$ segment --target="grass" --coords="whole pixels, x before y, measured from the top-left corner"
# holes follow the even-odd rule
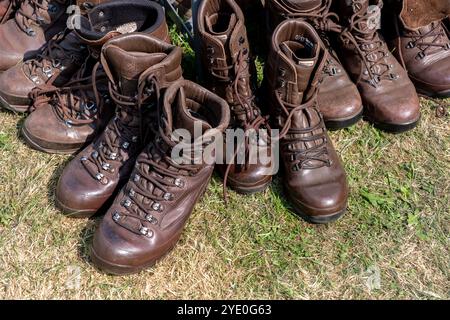
[[[436,117],[436,103],[422,98],[422,121],[415,130],[401,135],[393,135],[381,132],[364,122],[346,130],[330,133],[347,171],[351,190],[347,214],[336,223],[324,227],[307,224],[292,213],[283,194],[279,177],[265,193],[249,196],[242,196],[230,191],[230,203],[226,207],[222,198],[222,183],[218,176],[214,178],[204,198],[197,206],[176,249],[153,268],[136,275],[119,277],[105,275],[93,267],[88,256],[93,232],[101,217],[85,220],[75,220],[64,217],[54,206],[54,188],[60,173],[71,157],[38,153],[27,148],[18,134],[18,128],[22,125],[24,117],[5,112],[0,112],[0,298],[85,299],[172,299],[215,298],[348,299],[450,299],[449,245],[450,143],[449,116]],[[185,66],[188,76],[193,74],[193,54],[185,39],[172,29],[174,43],[182,45],[186,53]]]

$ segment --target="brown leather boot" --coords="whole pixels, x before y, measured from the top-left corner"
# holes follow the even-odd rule
[[[159,38],[168,42],[168,29],[162,7],[156,3],[145,0],[126,0],[102,4],[91,10],[80,29],[74,31],[81,42],[88,45],[91,55],[87,57],[83,66],[64,87],[60,88],[53,86],[38,87],[33,93],[34,99],[33,109],[36,109],[27,118],[22,129],[23,138],[32,148],[49,153],[72,153],[79,150],[92,141],[97,134],[102,131],[114,112],[108,93],[108,82],[106,76],[101,68],[93,72],[94,66],[99,59],[99,52],[103,44],[109,39],[126,32],[142,32]],[[115,31],[92,33],[98,23],[97,19],[99,11],[110,17],[103,17],[108,24],[107,30]],[[126,30],[122,26],[130,26],[135,25],[132,29]],[[121,15],[125,10],[128,15]]]
[[[346,210],[348,191],[346,175],[326,130],[323,118],[318,108],[318,93],[320,84],[321,72],[327,60],[328,51],[312,26],[302,20],[290,19],[281,23],[274,32],[265,71],[266,90],[268,95],[268,101],[274,121],[274,126],[280,129],[280,159],[284,169],[283,184],[295,211],[307,221],[314,223],[327,223],[338,219]]]
[[[151,266],[175,246],[194,207],[206,190],[214,169],[214,159],[204,162],[203,153],[211,142],[212,137],[220,138],[228,125],[230,116],[229,107],[224,100],[200,86],[190,81],[178,81],[167,89],[158,117],[159,129],[154,140],[139,156],[132,174],[126,186],[122,189],[95,232],[91,254],[94,264],[104,271],[114,274],[130,274]],[[171,157],[176,143],[171,136],[176,129],[188,130],[193,139],[186,144],[196,151],[196,158],[184,158],[182,163]],[[198,123],[201,127],[201,136],[195,136],[193,127]]]
[[[13,15],[15,11],[17,8],[18,1],[16,0],[0,0],[0,24],[4,23],[10,19]]]
[[[385,27],[391,49],[397,58],[408,72],[410,78],[414,84],[418,93],[428,96],[442,98],[450,97],[450,40],[443,19],[446,17],[444,8],[439,8],[445,1],[437,1],[426,2],[414,0],[402,0],[404,1],[394,2],[392,7],[387,10],[385,14],[391,17],[389,28]],[[448,5],[450,12],[450,1]]]
[[[71,0],[24,0],[15,13],[15,18],[8,21],[0,26],[0,43],[2,44],[0,48],[0,72],[4,71],[15,65],[24,59],[29,58],[36,54],[41,47],[55,35],[66,28],[66,21],[68,17],[66,10]]]
[[[74,158],[65,169],[59,181],[56,191],[56,204],[65,213],[73,217],[87,217],[96,213],[119,189],[122,183],[128,180],[130,174],[137,156],[148,142],[151,126],[154,120],[154,106],[158,101],[161,91],[175,81],[182,77],[181,63],[182,53],[181,49],[151,36],[140,33],[135,33],[123,36],[112,39],[103,47],[101,55],[101,62],[110,82],[110,95],[116,106],[116,115],[108,124],[103,132],[87,147]]]
[[[380,0],[339,0],[339,11],[346,27],[340,37],[342,61],[350,75],[357,85],[362,97],[365,108],[365,114],[368,120],[381,129],[392,132],[401,132],[409,130],[416,126],[420,118],[420,108],[418,96],[413,85],[406,72],[390,52],[386,43],[378,31],[380,27],[381,9],[384,3]]]
[[[206,86],[229,103],[231,111],[230,130],[242,129],[247,133],[251,131],[259,133],[258,129],[268,129],[265,118],[263,118],[255,100],[251,75],[255,70],[250,54],[250,50],[242,11],[234,0],[205,0],[200,5],[198,12],[198,27],[201,46],[201,57]],[[228,184],[233,189],[242,193],[251,193],[261,191],[268,187],[271,182],[273,173],[272,166],[272,161],[262,161],[258,158],[250,164],[249,144],[241,145],[234,150],[225,150],[229,159],[217,167],[224,177],[224,185]],[[261,154],[271,156],[270,144],[266,142],[258,134],[256,144],[260,149]],[[238,161],[237,157],[229,157],[230,154],[239,152],[245,152],[245,158]]]
[[[363,110],[361,98],[357,88],[351,80],[340,62],[335,51],[332,47],[329,37],[330,32],[337,33],[341,31],[341,27],[336,23],[337,17],[330,13],[331,0],[268,0],[267,5],[269,32],[271,34],[276,26],[282,21],[290,18],[301,19],[310,23],[320,35],[329,52],[329,57],[322,72],[322,83],[319,89],[318,98],[320,111],[323,115],[326,124],[329,129],[338,129],[347,127],[353,125],[362,118]]]
[[[73,75],[80,69],[86,56],[89,54],[86,45],[81,42],[73,31],[68,33],[61,33],[50,40],[43,49],[35,58],[20,62],[6,71],[0,74],[0,105],[9,110],[17,113],[29,111],[32,101],[30,94],[35,87],[45,85],[53,85],[57,87],[62,86],[68,82]]]

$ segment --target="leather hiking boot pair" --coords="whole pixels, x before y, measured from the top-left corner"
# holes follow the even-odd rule
[[[386,22],[386,35],[389,40],[388,43],[397,58],[408,72],[410,78],[414,84],[418,93],[431,97],[442,98],[450,98],[450,37],[444,20],[450,13],[450,3],[446,1],[433,1],[401,0],[392,2],[385,14],[388,18]]]
[[[197,19],[201,52],[200,52],[206,87],[227,101],[230,107],[231,115],[230,127],[224,140],[224,157],[222,164],[218,164],[217,168],[224,177],[224,188],[228,185],[233,189],[241,193],[248,194],[264,190],[270,185],[273,173],[273,167],[271,144],[266,138],[269,129],[266,117],[263,117],[254,95],[255,87],[256,68],[251,57],[243,13],[238,4],[233,0],[203,0],[199,7]],[[238,132],[239,130],[248,136],[251,132],[254,139],[246,139],[235,147],[233,143],[226,144],[227,140],[234,142],[230,132]],[[258,152],[266,156],[267,159],[251,155]],[[243,154],[242,158],[236,155]]]
[[[381,10],[384,3],[380,0],[339,0],[337,4],[341,20],[345,27],[340,37],[340,52],[343,63],[359,90],[364,104],[366,118],[378,128],[391,132],[403,132],[414,128],[420,120],[420,109],[419,100],[413,84],[409,78],[407,73],[391,53],[385,41],[379,32],[381,25]]]
[[[19,4],[19,1],[15,0],[0,0],[0,24],[4,23],[10,19],[13,15],[14,14],[18,4]]]
[[[128,182],[120,192],[104,217],[94,235],[91,257],[95,265],[106,272],[114,274],[125,274],[134,273],[151,266],[175,246],[194,207],[206,190],[214,170],[214,159],[203,160],[212,154],[206,151],[213,140],[220,137],[229,124],[230,113],[228,104],[222,99],[197,84],[184,80],[180,80],[171,85],[165,92],[163,102],[158,108],[158,129],[153,140],[138,157],[132,174]],[[190,131],[191,139],[184,142],[188,150],[196,150],[182,155],[184,161],[177,161],[171,155],[177,142],[172,137],[177,129]],[[196,123],[200,124],[201,129],[200,136],[194,136]]]
[[[314,223],[326,223],[334,221],[344,214],[347,205],[348,187],[344,169],[328,135],[323,116],[320,111],[319,96],[323,68],[327,63],[329,51],[313,27],[305,21],[297,19],[289,19],[281,23],[275,30],[273,34],[268,58],[265,68],[265,90],[274,128],[280,129],[280,161],[284,170],[283,175],[283,186],[295,212],[309,222]]]
[[[103,47],[101,54],[101,64],[107,76],[110,97],[115,107],[115,115],[108,123],[105,129],[67,165],[60,178],[56,190],[56,205],[66,214],[73,217],[87,217],[92,216],[114,199],[115,195],[129,178],[137,157],[152,138],[156,116],[156,107],[164,90],[172,83],[182,78],[181,62],[182,56],[181,49],[156,38],[142,33],[133,33],[126,36],[111,39]]]
[[[114,113],[114,104],[108,93],[108,81],[103,69],[98,65],[100,49],[108,40],[122,34],[137,31],[154,36],[164,41],[169,42],[168,29],[162,7],[156,3],[144,0],[127,0],[104,3],[90,10],[86,17],[81,17],[81,27],[72,31],[62,40],[62,44],[77,42],[88,48],[89,52],[83,57],[84,63],[62,87],[56,80],[51,85],[47,83],[34,89],[31,95],[33,99],[32,112],[26,120],[22,128],[22,135],[29,146],[40,151],[51,153],[73,153],[79,150],[92,141],[103,129]],[[73,53],[69,50],[61,50],[66,56],[73,57]],[[61,65],[65,66],[68,61],[60,59]],[[71,68],[74,64],[67,64],[67,70]],[[36,61],[29,65],[38,66]]]
[[[31,57],[37,53],[41,47],[55,35],[66,28],[66,21],[68,17],[66,10],[71,1],[67,0],[24,0],[16,10],[14,19],[9,20],[0,26],[0,72],[4,71],[12,67],[21,61]],[[1,98],[0,103],[3,104]]]
[[[319,109],[322,114],[326,124],[329,129],[339,129],[351,126],[357,122],[362,118],[363,110],[361,98],[357,88],[346,72],[332,46],[329,36],[330,33],[337,34],[341,31],[342,27],[338,24],[336,15],[330,12],[332,0],[310,0],[306,1],[292,0],[267,0],[267,23],[270,36],[277,25],[281,22],[287,19],[301,19],[311,24],[319,34],[327,49],[329,54],[325,65],[322,71],[322,76],[321,83],[318,94]],[[300,63],[301,57],[297,57],[291,53],[289,47],[285,46],[282,50]]]

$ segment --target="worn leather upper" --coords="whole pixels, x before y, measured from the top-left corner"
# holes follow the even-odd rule
[[[284,167],[283,183],[295,209],[303,215],[313,217],[341,214],[345,210],[348,196],[348,190],[345,172],[341,164],[327,133],[323,119],[318,109],[317,94],[320,83],[321,71],[326,62],[327,50],[312,26],[300,20],[290,19],[281,23],[275,30],[273,35],[265,73],[268,89],[269,104],[273,118],[274,125],[280,129],[280,161]]]
[[[82,211],[93,214],[111,197],[121,183],[127,179],[137,156],[148,141],[152,131],[152,123],[154,115],[154,108],[161,92],[173,82],[181,78],[181,49],[166,43],[151,36],[139,33],[134,33],[113,38],[103,47],[101,55],[101,62],[110,82],[110,95],[116,105],[116,115],[109,123],[101,134],[66,167],[60,179],[57,189],[57,198],[61,206],[69,209],[65,211]]]
[[[159,114],[159,129],[153,142],[139,155],[135,167],[127,184],[121,191],[103,219],[94,236],[93,247],[93,261],[101,268],[113,273],[129,273],[137,271],[152,264],[174,246],[195,205],[206,189],[214,169],[214,161],[204,163],[202,150],[214,136],[220,137],[229,124],[230,114],[227,102],[193,82],[181,80],[175,83],[167,89]],[[193,148],[198,147],[196,156],[191,158],[191,154],[183,155],[187,163],[178,163],[172,156],[173,147],[178,143],[171,138],[176,129],[188,130],[193,140],[185,142]],[[197,121],[201,129],[200,136],[194,136],[194,126]],[[192,163],[195,159],[199,162]]]
[[[366,114],[370,120],[376,123],[395,125],[407,125],[417,122],[420,117],[420,110],[419,100],[414,87],[406,72],[390,52],[386,43],[378,31],[383,1],[377,0],[369,3],[369,0],[340,0],[340,12],[346,28],[341,36],[341,45],[342,61],[353,80],[357,85],[362,97],[366,110]]]
[[[8,21],[0,26],[0,43],[2,44],[0,48],[0,71],[4,71],[13,66],[25,58],[33,56],[36,52],[39,49],[57,33],[64,29],[67,17],[66,10],[69,0],[45,0],[41,1],[33,0],[26,0],[21,3],[15,14],[15,18]]]

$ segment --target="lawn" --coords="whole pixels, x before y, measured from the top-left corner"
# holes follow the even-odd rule
[[[237,298],[326,299],[348,298],[363,299],[450,299],[449,243],[450,215],[450,134],[449,115],[437,116],[437,103],[422,98],[422,121],[414,131],[399,135],[385,134],[362,121],[352,128],[330,133],[347,171],[351,190],[347,214],[340,220],[330,225],[320,226],[308,224],[291,212],[278,179],[262,194],[243,196],[230,191],[229,205],[225,205],[222,196],[222,180],[215,176],[204,198],[195,208],[180,242],[170,254],[153,268],[136,275],[120,277],[103,274],[90,263],[89,253],[92,236],[100,218],[75,220],[64,217],[54,206],[54,188],[59,176],[71,157],[45,154],[29,149],[17,133],[25,116],[0,111],[0,298],[67,299],[149,299]],[[175,43],[182,45],[186,54],[184,64],[187,76],[194,74],[192,51],[181,36],[172,29],[172,37]],[[448,109],[450,101],[445,101],[443,107]]]

